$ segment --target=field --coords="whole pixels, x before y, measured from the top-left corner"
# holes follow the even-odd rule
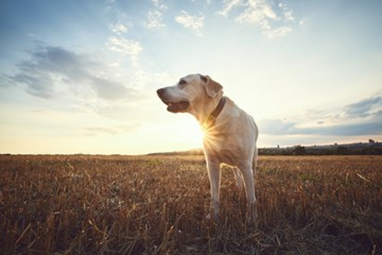
[[[256,193],[258,201],[258,220],[254,226],[246,226],[245,221],[245,192],[237,188],[231,171],[227,168],[223,169],[221,193],[221,212],[219,222],[210,221],[204,217],[208,214],[210,198],[208,178],[204,160],[202,156],[90,156],[81,155],[65,156],[27,156],[1,155],[0,160],[0,253],[5,254],[382,254],[382,156],[376,156],[285,156],[260,156],[258,170],[256,174]]]

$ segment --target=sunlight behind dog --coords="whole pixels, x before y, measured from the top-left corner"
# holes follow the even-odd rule
[[[194,121],[195,120],[191,118],[179,123],[179,125],[185,135],[181,138],[189,145],[189,148],[196,149],[202,148],[203,142],[203,131],[201,127]]]

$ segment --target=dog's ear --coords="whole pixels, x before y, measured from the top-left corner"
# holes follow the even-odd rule
[[[206,76],[201,75],[201,79],[206,83],[206,88],[207,94],[208,96],[213,98],[214,97],[223,89],[223,86],[220,84],[211,79],[208,75]]]

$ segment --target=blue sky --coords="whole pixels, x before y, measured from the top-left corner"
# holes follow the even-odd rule
[[[104,154],[140,154],[154,152],[184,150],[201,147],[201,131],[192,115],[168,113],[156,94],[156,89],[176,83],[179,78],[190,73],[207,74],[223,85],[226,94],[256,119],[260,129],[259,147],[324,144],[366,141],[371,138],[382,142],[382,1],[316,0],[273,0],[184,0],[152,0],[132,1],[106,0],[94,1],[0,0],[0,153],[81,153]]]

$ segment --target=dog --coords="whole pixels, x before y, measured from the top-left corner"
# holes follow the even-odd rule
[[[204,132],[203,144],[211,190],[211,200],[209,217],[213,216],[216,221],[219,215],[220,183],[221,177],[221,173],[220,169],[222,164],[228,165],[232,167],[237,184],[240,188],[244,184],[247,204],[246,215],[248,222],[253,222],[257,217],[254,177],[258,156],[258,152],[256,143],[258,138],[259,130],[253,118],[240,108],[230,99],[223,95],[223,86],[208,76],[197,74],[190,74],[180,79],[176,85],[161,88],[157,90],[157,94],[164,104],[166,104],[169,112],[175,113],[186,112],[192,114],[200,124]]]

